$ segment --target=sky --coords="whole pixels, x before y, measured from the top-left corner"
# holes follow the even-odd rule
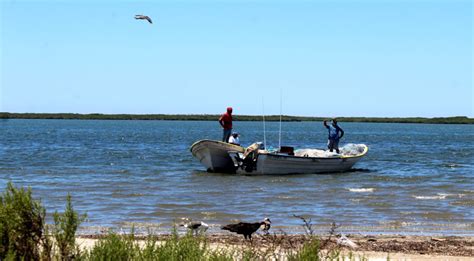
[[[425,117],[465,116],[474,117],[473,68],[473,5],[471,0],[355,1],[344,0],[326,1],[279,0],[229,1],[119,1],[105,0],[64,1],[58,0],[44,1],[0,0],[1,15],[0,62],[0,112],[40,112],[166,114],[221,114],[228,105],[234,107],[234,114],[259,115],[263,113],[306,116]],[[136,14],[149,15],[154,23],[133,19]]]

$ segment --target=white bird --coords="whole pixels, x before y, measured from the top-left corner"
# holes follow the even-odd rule
[[[358,245],[349,239],[344,235],[342,234],[340,238],[337,239],[337,243],[338,245],[347,246],[353,249],[357,248],[358,246]]]
[[[135,15],[135,19],[142,20],[147,20],[151,25],[152,23],[152,21],[150,17],[149,16],[141,15]]]
[[[193,234],[203,233],[206,232],[209,227],[209,225],[201,221],[190,221],[192,222],[183,223],[179,225],[189,229],[193,232]]]

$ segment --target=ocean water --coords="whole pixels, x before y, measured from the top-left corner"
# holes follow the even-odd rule
[[[341,143],[363,143],[369,145],[369,153],[350,172],[318,175],[244,176],[209,173],[191,156],[189,146],[199,139],[220,139],[222,134],[217,122],[169,121],[2,120],[0,124],[0,190],[3,191],[8,181],[13,181],[16,186],[31,186],[34,197],[41,199],[49,213],[63,210],[67,193],[71,193],[75,209],[89,216],[80,233],[96,233],[104,227],[127,229],[133,225],[138,231],[152,229],[157,232],[169,232],[173,224],[185,217],[210,223],[213,232],[218,232],[220,225],[239,220],[255,222],[269,216],[273,223],[272,229],[281,229],[289,233],[301,233],[301,221],[292,215],[300,215],[311,219],[317,231],[327,231],[332,221],[339,225],[339,230],[348,233],[382,233],[464,235],[474,236],[474,125],[385,124],[379,123],[339,123],[346,133]],[[325,148],[327,134],[321,122],[290,122],[282,125],[282,144],[303,148]],[[234,128],[240,133],[243,146],[263,139],[263,127],[261,122],[234,122]],[[267,146],[278,146],[278,122],[266,123]]]

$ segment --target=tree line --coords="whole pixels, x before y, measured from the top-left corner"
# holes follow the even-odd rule
[[[199,121],[216,121],[221,115],[213,114],[102,114],[96,113],[88,114],[66,113],[18,113],[0,112],[0,119],[65,119],[88,120],[176,120]],[[414,123],[437,124],[474,124],[474,119],[463,116],[457,116],[455,117],[437,117],[433,118],[415,117],[336,117],[341,122],[362,122],[385,123]],[[326,117],[319,117],[297,116],[282,115],[281,120],[287,122],[318,121],[322,121],[330,118]],[[262,121],[262,115],[233,115],[235,121]],[[265,121],[279,121],[281,115],[265,115]]]

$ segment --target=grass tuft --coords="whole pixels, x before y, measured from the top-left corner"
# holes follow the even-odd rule
[[[139,256],[140,249],[138,245],[135,241],[133,236],[122,236],[115,233],[109,233],[106,237],[99,240],[93,247],[90,252],[84,254],[85,260],[136,260]]]

